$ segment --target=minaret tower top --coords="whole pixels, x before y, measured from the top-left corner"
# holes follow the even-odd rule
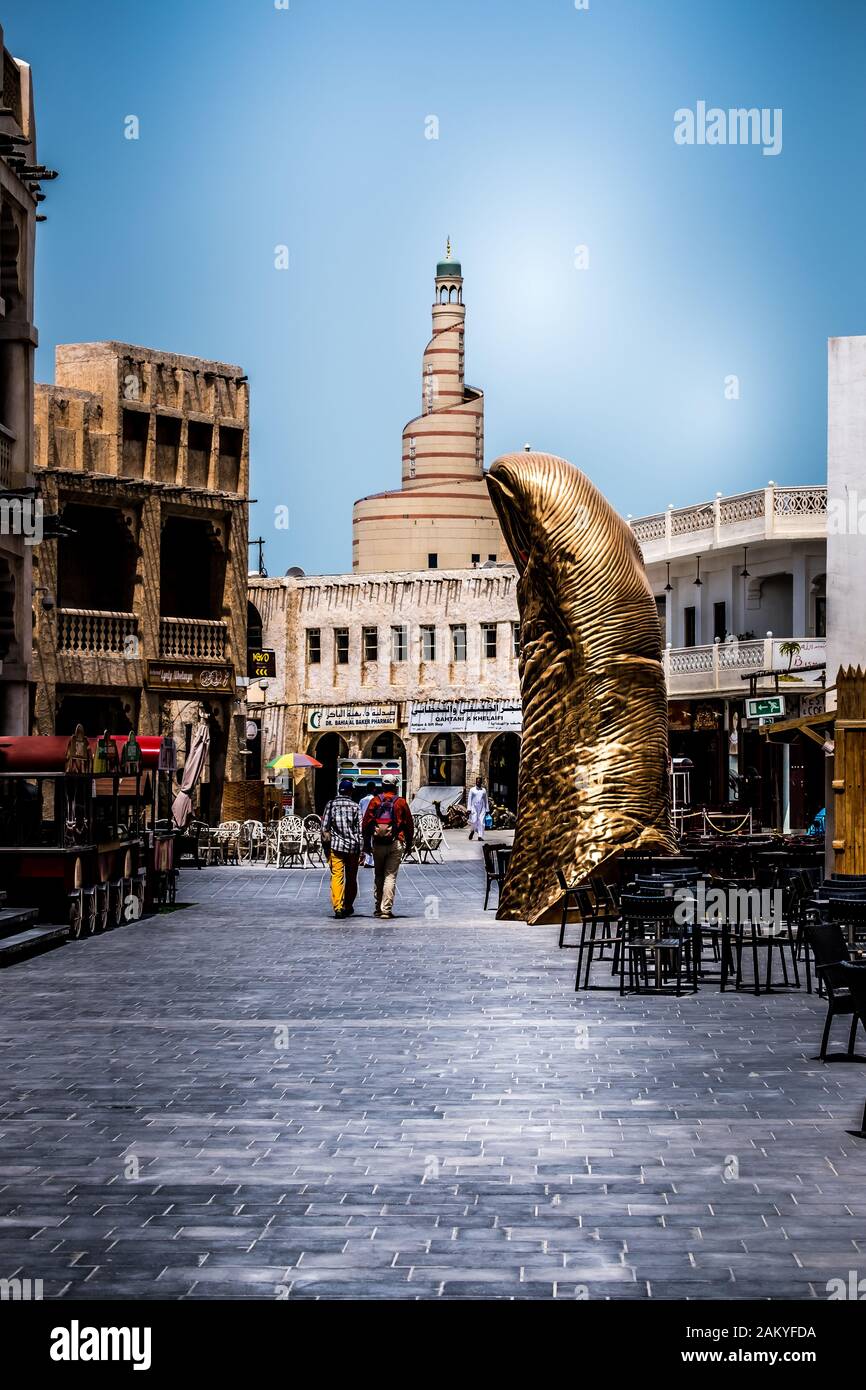
[[[460,262],[452,259],[450,236],[447,238],[445,259],[437,263],[435,285],[435,304],[442,304],[453,303],[462,304],[462,268]]]

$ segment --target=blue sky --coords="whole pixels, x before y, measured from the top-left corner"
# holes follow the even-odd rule
[[[399,483],[401,426],[420,409],[420,358],[428,336],[434,264],[449,232],[463,265],[467,311],[466,380],[485,389],[487,462],[527,442],[578,462],[622,512],[642,513],[764,484],[822,481],[826,466],[826,338],[866,332],[863,225],[866,220],[866,2],[853,0],[590,0],[587,12],[561,0],[291,0],[287,11],[266,0],[2,0],[6,46],[33,64],[41,159],[62,172],[48,190],[37,260],[38,379],[52,380],[54,343],[110,338],[239,363],[251,375],[253,527],[265,534],[271,575],[299,563],[309,572],[349,569],[352,500]],[[775,158],[755,146],[678,146],[673,139],[675,110],[707,106],[783,109],[783,149]],[[274,246],[289,246],[289,271],[274,269]],[[139,116],[140,140],[124,139],[124,117]],[[274,528],[275,507],[289,506],[289,531]],[[589,269],[575,269],[575,246],[589,247]],[[739,377],[739,400],[725,399],[725,378]],[[428,115],[439,118],[439,140],[424,138]]]

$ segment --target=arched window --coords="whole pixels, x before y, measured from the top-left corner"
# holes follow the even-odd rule
[[[247,644],[250,649],[260,649],[263,644],[263,624],[261,616],[257,608],[252,602],[248,602],[247,623]]]

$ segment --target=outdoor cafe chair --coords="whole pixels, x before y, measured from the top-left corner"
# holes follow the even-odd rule
[[[326,860],[322,843],[321,830],[321,818],[315,814],[308,814],[303,820],[302,824],[303,838],[303,852],[307,860],[311,865],[315,862],[325,866]]]
[[[826,988],[828,1007],[819,1053],[820,1061],[828,1061],[827,1050],[832,1022],[837,1015],[852,1016],[847,1053],[833,1053],[831,1060],[844,1059],[849,1060],[853,1059],[858,1018],[853,999],[848,988],[845,973],[840,969],[841,963],[850,961],[850,952],[841,928],[835,923],[826,924],[813,922],[807,924],[805,930],[808,943],[814,956],[816,971]],[[866,969],[866,965],[861,965],[860,969]]]
[[[302,819],[298,816],[288,816],[282,818],[277,824],[277,834],[276,861],[279,868],[290,867],[296,864],[304,865],[304,832]]]
[[[615,984],[605,985],[590,983],[592,966],[596,959],[603,960],[606,947],[613,947],[612,977],[621,969],[621,953],[623,938],[619,929],[617,908],[611,913],[608,895],[600,893],[590,883],[567,885],[563,914],[578,911],[580,918],[580,934],[578,942],[567,944],[578,951],[574,990],[610,990],[618,988]],[[562,925],[560,936],[563,945],[564,929]]]
[[[841,972],[840,977],[850,992],[856,1014],[862,1025],[866,1030],[866,967],[850,962],[841,962],[839,967]],[[856,1132],[858,1136],[866,1138],[866,1107],[865,1105],[860,1130]]]
[[[762,918],[760,901],[757,907],[750,892],[744,905],[739,899],[733,913],[728,914],[723,937],[721,982],[720,987],[724,992],[729,978],[729,948],[735,959],[735,990],[744,989],[743,960],[744,952],[751,955],[753,971],[751,988],[757,997],[761,992],[761,974],[759,963],[761,949],[766,952],[766,966],[764,974],[764,992],[773,993],[773,952],[778,949],[784,985],[790,987],[786,949],[790,958],[794,987],[799,988],[801,983],[797,958],[797,943],[792,924],[782,915],[780,920]]]
[[[849,946],[854,946],[858,938],[866,934],[866,895],[854,897],[850,896],[842,897],[832,896],[828,904],[828,911],[829,920],[840,925],[846,933]]]
[[[219,844],[224,862],[237,864],[239,860],[239,843],[241,832],[241,824],[237,821],[228,821],[220,823],[214,834],[215,841]]]
[[[672,986],[677,996],[681,996],[684,962],[694,992],[698,987],[698,953],[689,928],[676,920],[677,899],[672,896],[647,895],[642,893],[623,893],[620,899],[620,919],[622,931],[622,954],[619,986],[621,995],[625,993],[627,976],[629,989],[634,992],[663,992]]]
[[[239,857],[242,862],[252,862],[263,855],[265,846],[265,826],[260,820],[248,819],[242,823],[239,839]]]
[[[441,850],[443,835],[441,824],[438,817],[432,813],[424,813],[415,818],[415,846],[418,852],[419,862],[443,862],[443,856]]]
[[[507,847],[501,843],[483,841],[482,849],[486,878],[486,883],[484,903],[484,910],[487,910],[491,886],[494,882],[500,895],[507,865],[506,861],[501,860],[498,851]]]

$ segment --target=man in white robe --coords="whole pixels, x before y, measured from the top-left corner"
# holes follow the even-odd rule
[[[469,840],[473,839],[476,833],[480,842],[484,842],[485,819],[489,811],[488,793],[480,776],[476,778],[475,786],[470,789],[467,800],[470,827]]]

